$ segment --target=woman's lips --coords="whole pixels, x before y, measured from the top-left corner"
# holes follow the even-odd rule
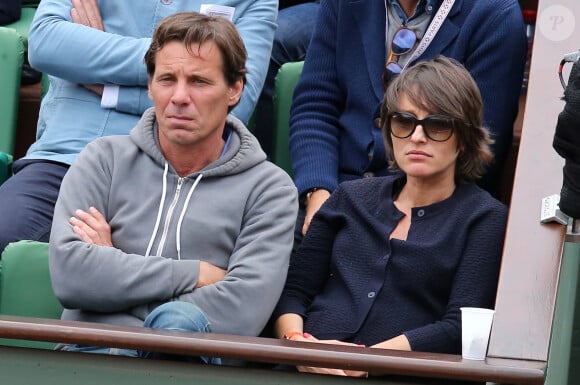
[[[431,157],[432,156],[427,153],[422,151],[417,150],[414,150],[407,152],[407,156],[411,158],[412,159],[423,159]]]

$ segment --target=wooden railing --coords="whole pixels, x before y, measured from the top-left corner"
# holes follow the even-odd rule
[[[308,343],[266,338],[185,332],[101,324],[4,316],[0,316],[0,335],[5,338],[21,339],[134,349],[189,356],[210,356],[239,359],[252,362],[330,367],[366,371],[376,375],[397,375],[434,378],[481,381],[490,381],[509,384],[543,384],[545,363],[536,361],[524,361],[495,358],[489,358],[484,361],[463,360],[461,356],[418,352],[409,352]]]

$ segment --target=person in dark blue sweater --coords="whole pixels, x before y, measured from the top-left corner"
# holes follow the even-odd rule
[[[304,341],[361,345],[378,348],[459,354],[461,350],[460,306],[493,308],[503,245],[507,212],[506,207],[474,183],[492,159],[489,134],[483,126],[482,100],[477,86],[467,70],[455,60],[440,56],[409,68],[393,80],[385,94],[378,123],[384,134],[392,175],[343,182],[316,214],[302,243],[291,259],[287,282],[274,314],[276,335],[281,338]],[[334,369],[298,367],[303,371],[348,375],[352,373]]]
[[[21,6],[22,8],[21,0],[0,0],[0,26],[9,24],[16,21],[20,19],[21,15]]]

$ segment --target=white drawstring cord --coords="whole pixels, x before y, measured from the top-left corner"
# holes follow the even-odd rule
[[[202,174],[199,174],[189,191],[183,208],[179,218],[176,233],[176,246],[177,248],[178,260],[182,259],[180,254],[181,246],[180,239],[181,227],[184,216],[189,204],[191,196],[193,192],[203,176]]]
[[[163,190],[159,206],[158,213],[156,221],[152,235],[150,239],[149,244],[146,251],[145,257],[149,257],[153,244],[154,240],[158,231],[162,214],[163,208],[163,202],[164,204],[167,188],[167,182],[168,164],[166,161],[165,164],[163,178]]]

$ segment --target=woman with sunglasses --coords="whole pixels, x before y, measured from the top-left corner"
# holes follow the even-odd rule
[[[390,176],[361,179],[342,183],[316,214],[302,243],[291,259],[287,282],[275,312],[277,337],[300,341],[363,345],[369,347],[459,354],[461,350],[460,306],[493,308],[506,223],[506,207],[474,183],[492,159],[488,132],[482,125],[482,100],[477,85],[464,67],[453,60],[440,56],[433,60],[422,62],[406,70],[392,81],[385,94],[378,123],[384,135],[392,172]],[[340,370],[298,367],[302,371],[338,374],[350,374]]]

